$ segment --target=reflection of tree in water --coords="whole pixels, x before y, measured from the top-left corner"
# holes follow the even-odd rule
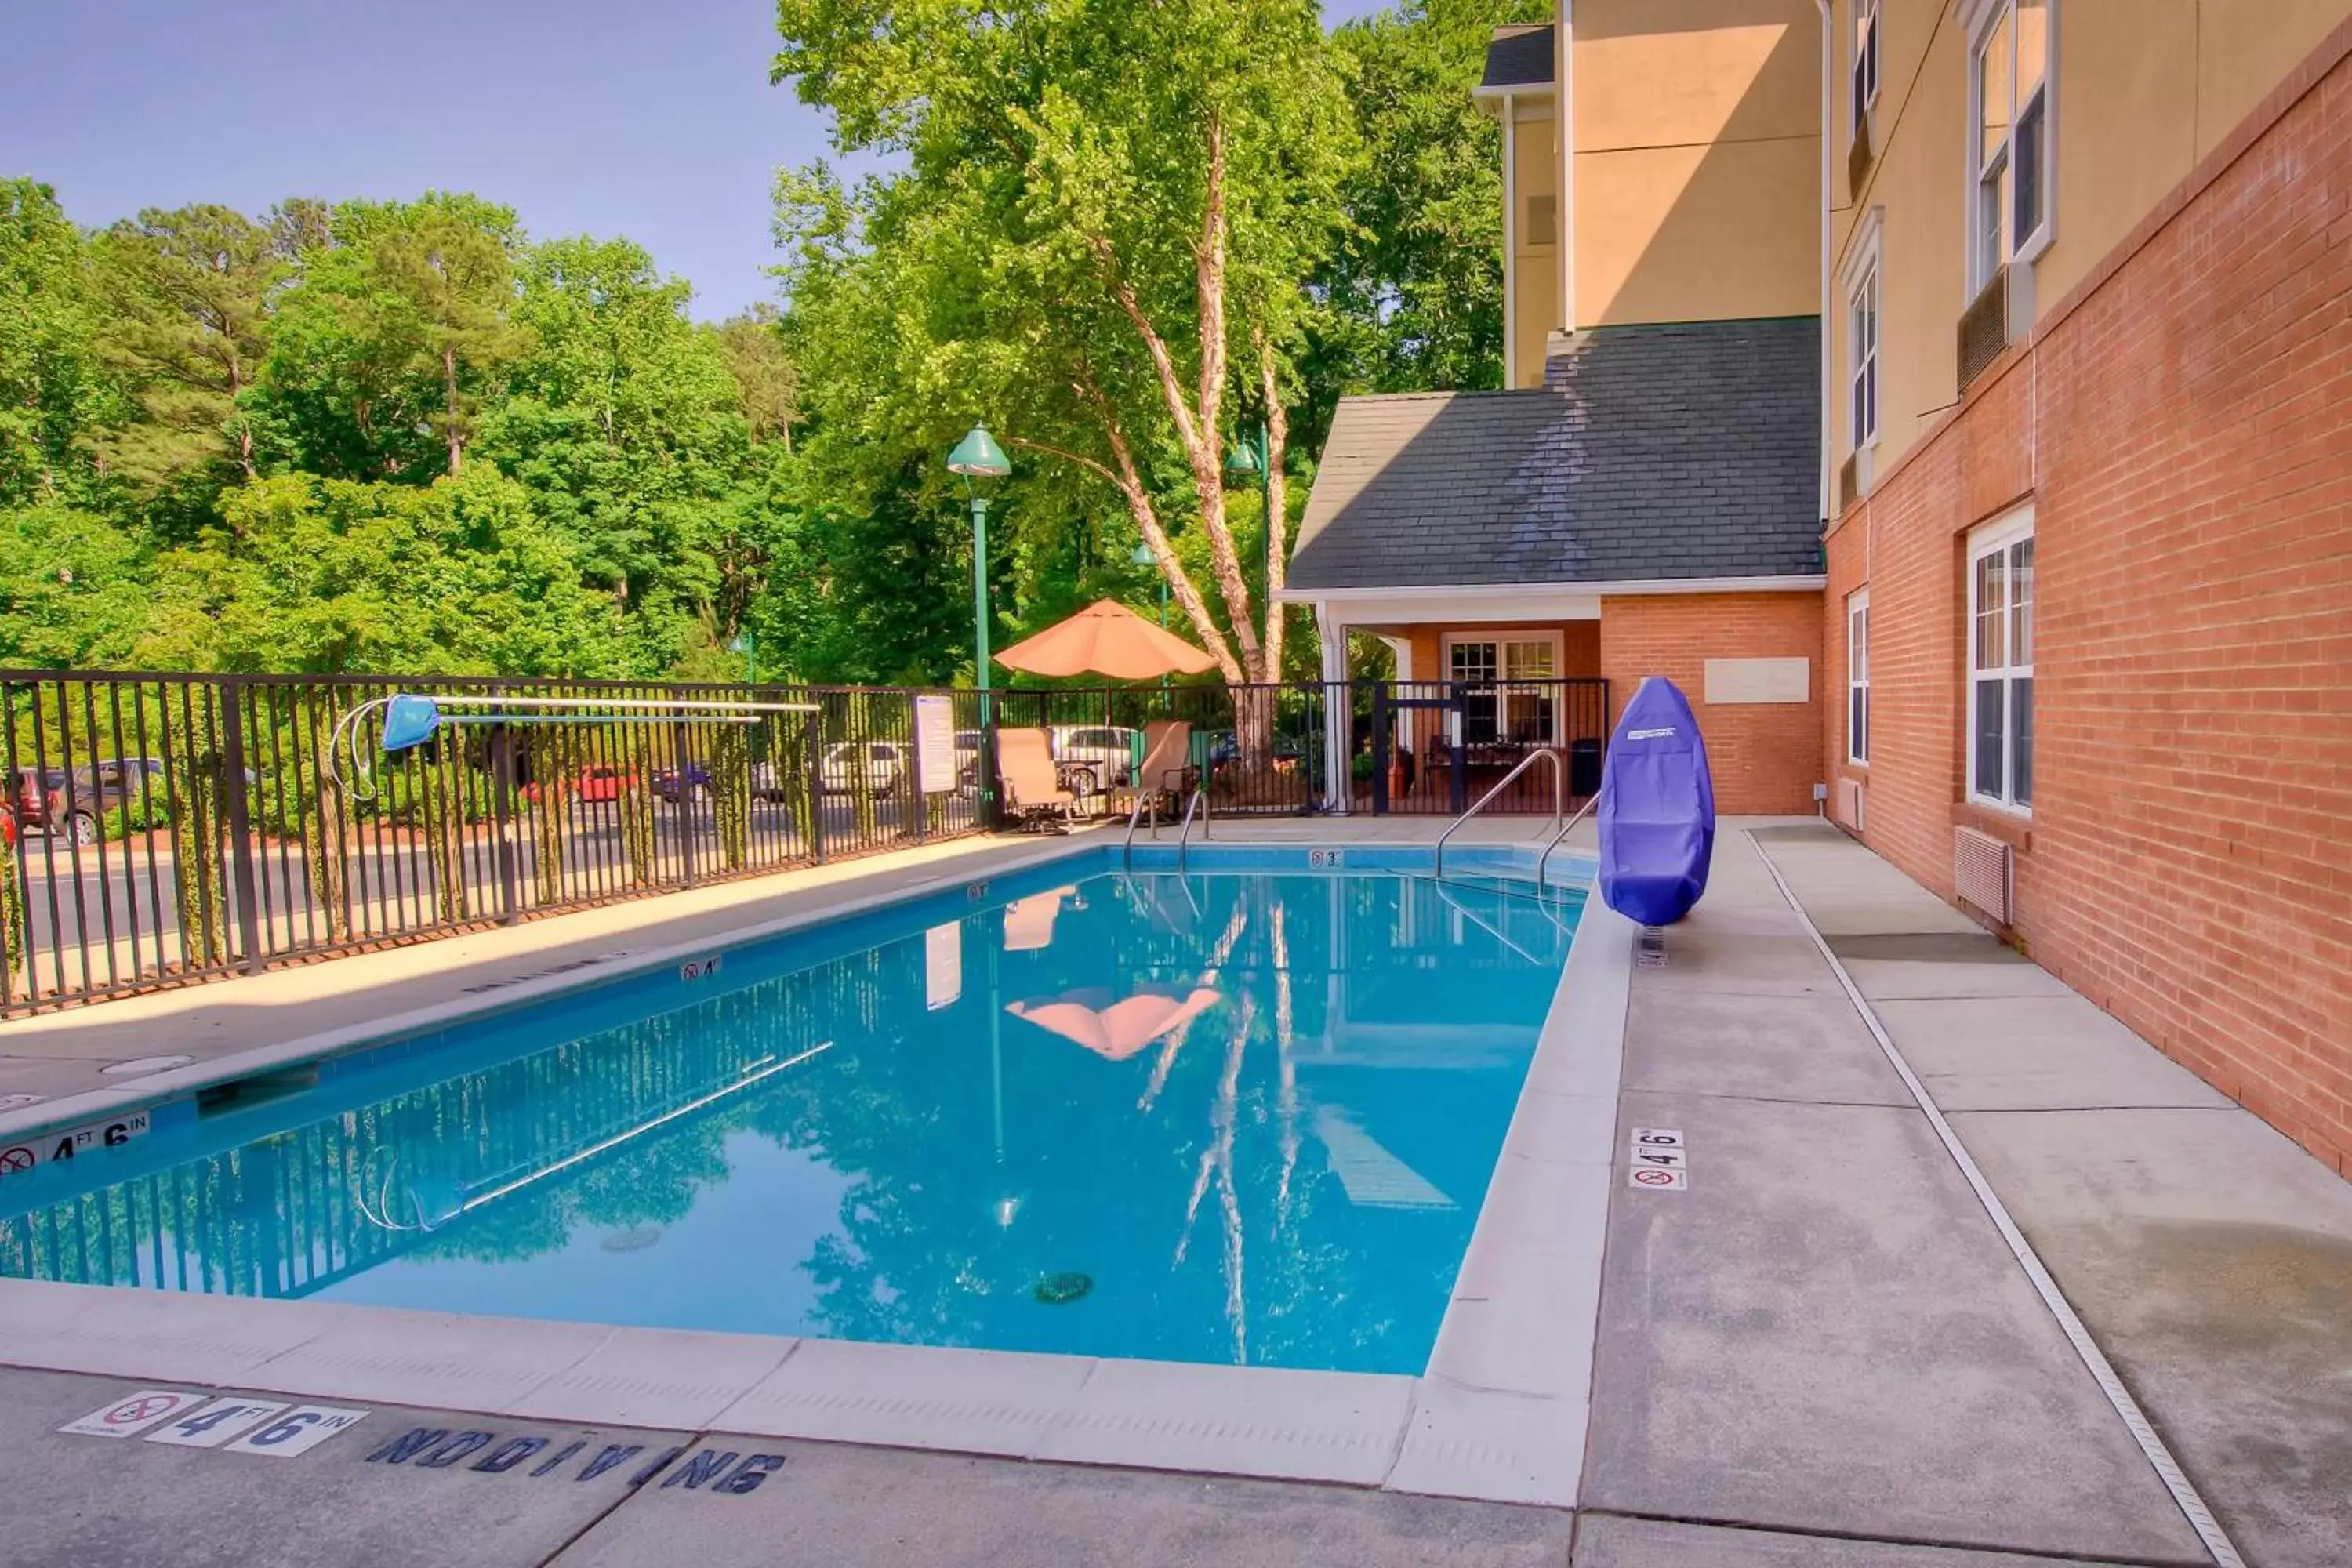
[[[1002,910],[964,917],[961,997],[936,1013],[908,1003],[926,994],[926,947],[920,936],[766,978],[651,1016],[622,1017],[593,1032],[0,1220],[0,1273],[230,1293],[300,1296],[395,1255],[510,1262],[562,1250],[583,1232],[676,1226],[728,1173],[725,1140],[747,1132],[818,1160],[847,1180],[835,1224],[798,1265],[816,1289],[806,1328],[845,1338],[1017,1348],[1092,1348],[1068,1337],[1164,1344],[1167,1353],[1293,1365],[1393,1365],[1424,1349],[1474,1214],[1399,1215],[1354,1204],[1308,1131],[1332,1077],[1301,1078],[1301,1041],[1318,1047],[1331,1027],[1332,920],[1375,938],[1349,948],[1351,995],[1413,996],[1431,965],[1525,969],[1501,944],[1448,931],[1391,883],[1347,881],[1326,918],[1301,921],[1267,878],[1196,878],[1181,919],[1163,918],[1176,895],[1145,877],[1069,907],[1045,953],[1002,953]],[[1213,984],[1225,998],[1127,1061],[1107,1061],[1002,1009],[1082,974],[1124,996],[1145,985]],[[1072,1268],[1101,1282],[1092,1307],[1042,1308],[1030,1296],[1042,1276]],[[650,1122],[827,1041],[838,1047],[630,1138]],[[1383,1079],[1448,1116],[1463,1090],[1442,1073]],[[589,1022],[675,999],[656,986],[636,1000],[588,994]],[[999,1157],[990,1044],[1000,1030],[1004,1142]]]

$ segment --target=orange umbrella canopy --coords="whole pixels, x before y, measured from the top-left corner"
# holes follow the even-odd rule
[[[1200,986],[1181,996],[1174,988],[1149,987],[1136,994],[1110,1003],[1108,991],[1088,990],[1071,993],[1058,998],[1008,1004],[1005,1010],[1114,1061],[1124,1060],[1185,1024],[1220,999],[1219,991]]]
[[[1056,678],[1092,672],[1114,679],[1150,679],[1173,673],[1199,673],[1214,667],[1213,657],[1146,620],[1114,600],[1106,599],[1002,651],[996,660],[1012,670]]]

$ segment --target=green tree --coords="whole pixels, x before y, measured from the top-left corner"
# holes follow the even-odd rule
[[[1342,242],[1331,250],[1318,275],[1311,348],[1306,354],[1307,425],[1318,437],[1341,393],[1491,388],[1501,386],[1503,342],[1499,124],[1480,110],[1473,95],[1496,25],[1550,19],[1551,0],[1403,0],[1398,8],[1344,23],[1332,37],[1347,64],[1351,100],[1366,155],[1351,166],[1340,190],[1348,215]]]
[[[93,460],[93,436],[117,411],[112,390],[99,363],[93,337],[100,316],[85,246],[49,186],[29,179],[0,179],[0,506],[38,500],[90,500],[100,471]]]
[[[905,170],[845,189],[820,166],[782,184],[779,219],[794,310],[807,299],[837,323],[841,298],[864,292],[876,303],[867,331],[894,370],[898,457],[918,435],[933,462],[958,422],[987,413],[1017,446],[1102,481],[1126,508],[1192,627],[1230,682],[1264,679],[1281,668],[1282,616],[1255,603],[1225,503],[1223,461],[1236,391],[1274,414],[1276,463],[1282,460],[1282,390],[1302,323],[1306,282],[1329,244],[1352,141],[1341,79],[1308,0],[1044,0],[982,7],[965,0],[781,0],[777,78],[796,77],[803,100],[833,110],[837,149],[904,156]],[[1213,612],[1171,536],[1171,514],[1199,529],[1222,615]],[[1288,529],[1265,528],[1267,585],[1279,587]]]
[[[111,465],[132,484],[153,490],[226,465],[247,480],[256,475],[254,427],[239,400],[257,378],[268,353],[268,296],[286,268],[270,229],[228,208],[204,204],[166,212],[149,209],[100,235],[95,247],[108,314],[101,340],[109,359],[137,400],[141,417],[114,431],[106,445]]]

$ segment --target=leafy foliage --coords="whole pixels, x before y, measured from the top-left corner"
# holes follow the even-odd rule
[[[1422,0],[1326,37],[1306,0],[780,0],[777,74],[833,114],[837,147],[886,171],[850,183],[821,163],[780,177],[776,213],[785,302],[710,326],[691,320],[689,286],[625,238],[531,238],[512,209],[459,192],[398,202],[291,200],[258,216],[202,204],[81,231],[36,180],[0,180],[0,665],[734,677],[746,632],[766,676],[875,681],[970,679],[971,531],[963,491],[940,457],[979,417],[1012,447],[1018,469],[995,499],[988,570],[1000,644],[1101,595],[1169,611],[1239,679],[1302,672],[1313,658],[1268,611],[1329,406],[1344,391],[1492,384],[1500,363],[1496,130],[1469,100],[1487,27],[1527,0]],[[1228,479],[1230,448],[1265,432],[1273,481]]]

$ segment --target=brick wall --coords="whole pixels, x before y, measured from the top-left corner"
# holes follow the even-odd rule
[[[1604,599],[1600,625],[1601,673],[1611,682],[1612,727],[1644,676],[1664,675],[1674,680],[1691,701],[1706,744],[1719,812],[1729,814],[1811,813],[1813,784],[1822,779],[1822,595],[1818,593],[1767,593],[1612,596]],[[1709,704],[1705,701],[1707,658],[1795,657],[1810,660],[1812,701],[1795,704]]]
[[[2014,934],[2032,955],[2137,1030],[2346,1173],[2352,1174],[2352,28],[2335,38],[2018,347],[1831,534],[1827,648],[1843,671],[1843,595],[1866,581],[1872,595],[1874,739],[1867,780],[1866,841],[1948,897],[1954,823],[1995,827],[2018,848]],[[1963,563],[1967,531],[2025,498],[2034,505],[2037,534],[2036,800],[2030,826],[1971,807],[1963,799]],[[1826,725],[1824,765],[1843,769],[1843,724]]]

